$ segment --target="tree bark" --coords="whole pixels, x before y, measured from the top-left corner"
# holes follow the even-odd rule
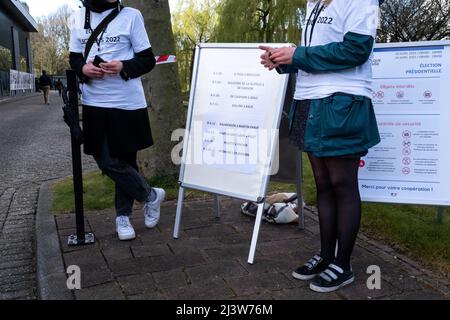
[[[143,77],[143,84],[149,108],[149,114],[153,137],[155,142],[154,146],[139,153],[138,160],[141,171],[147,178],[157,175],[175,175],[179,169],[172,163],[171,152],[177,142],[171,142],[172,131],[185,126],[186,111],[182,103],[180,83],[177,64],[165,64],[157,65],[151,73]],[[124,0],[123,4],[140,10],[143,15],[149,37],[155,56],[169,54],[175,54],[174,36],[172,30],[170,10],[168,0]]]

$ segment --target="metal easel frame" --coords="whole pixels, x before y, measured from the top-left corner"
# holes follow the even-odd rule
[[[184,138],[183,153],[180,172],[180,184],[174,229],[173,238],[178,239],[181,225],[182,213],[184,198],[184,192],[186,188],[198,190],[214,194],[216,217],[220,217],[220,201],[219,196],[228,196],[234,198],[251,201],[255,201],[255,199],[249,199],[237,194],[223,191],[201,186],[191,185],[183,182],[185,170],[185,160],[187,153],[189,141],[189,130],[192,124],[194,102],[195,98],[195,93],[198,75],[199,62],[200,53],[202,48],[224,48],[247,49],[253,49],[257,48],[257,44],[223,44],[200,44],[196,49],[195,56],[193,74],[189,104],[186,133]],[[260,192],[264,196],[257,199],[258,207],[250,248],[248,259],[248,264],[253,264],[255,256],[257,243],[261,224],[265,198],[268,190],[268,185],[270,180],[269,169],[268,167],[264,177]],[[272,155],[278,140],[278,135],[276,135],[271,142],[270,151]],[[276,118],[278,128],[282,115],[281,107]],[[287,89],[288,81],[287,76],[284,85],[284,92]],[[285,97],[283,96],[280,106],[283,106]]]

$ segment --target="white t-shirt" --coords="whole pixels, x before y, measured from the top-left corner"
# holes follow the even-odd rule
[[[371,36],[375,38],[378,24],[378,20],[379,0],[333,0],[321,13],[314,28],[311,42],[309,44],[311,25],[306,31],[306,24],[317,2],[308,1],[307,8],[307,18],[303,27],[304,33],[302,37],[302,46],[308,45],[313,46],[325,45],[334,42],[342,42],[346,33],[351,32]],[[364,96],[372,98],[372,67],[373,51],[368,61],[364,64],[355,68],[339,71],[316,73],[308,73],[302,70],[299,70],[295,95],[295,100],[316,99],[324,98],[338,92]],[[304,43],[307,37],[308,44]]]
[[[93,60],[96,55],[99,55],[103,60],[107,61],[116,60],[120,61],[127,60],[134,58],[134,54],[142,51],[151,48],[147,33],[144,24],[144,20],[142,14],[136,9],[125,7],[119,14],[107,27],[99,46],[97,42],[94,43],[88,57],[87,61]],[[148,107],[147,105],[141,80],[141,78],[137,78],[126,81],[119,75],[112,76],[106,75],[100,80],[92,79],[87,83],[81,85],[82,95],[82,103],[86,105],[98,107],[123,109],[126,110],[135,110]],[[71,28],[70,51],[84,54],[85,47],[90,35],[90,30],[84,30],[85,18],[85,8],[81,8],[74,13],[71,20]],[[102,13],[91,12],[91,27],[93,31],[101,21],[111,13],[113,8]]]

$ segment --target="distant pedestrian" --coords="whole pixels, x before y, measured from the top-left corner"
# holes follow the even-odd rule
[[[44,103],[47,105],[51,104],[49,103],[51,84],[51,80],[49,76],[47,74],[45,70],[42,71],[42,75],[39,79],[39,86],[43,92],[44,98]]]
[[[35,78],[35,91],[37,92],[41,92],[41,90],[39,86],[39,79],[37,78]]]
[[[59,80],[55,83],[55,87],[57,91],[58,90],[60,98],[62,94],[62,90],[64,86],[61,80],[57,79]]]

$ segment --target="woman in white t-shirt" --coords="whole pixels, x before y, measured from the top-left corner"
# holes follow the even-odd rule
[[[142,15],[138,10],[121,6],[119,0],[83,0],[84,7],[74,13],[71,23],[70,56],[71,67],[76,71],[81,81],[83,116],[84,150],[86,154],[93,155],[100,169],[116,183],[115,205],[117,214],[116,229],[120,240],[130,240],[135,238],[135,232],[128,217],[132,214],[134,200],[144,203],[144,213],[145,225],[149,228],[153,228],[157,225],[160,215],[160,205],[165,195],[164,189],[151,188],[145,178],[139,173],[136,159],[137,151],[149,147],[153,144],[144,92],[140,77],[154,68],[155,60],[145,27]],[[91,35],[105,18],[114,14],[114,18],[99,34],[90,51],[85,53],[86,46]],[[105,62],[94,65],[95,57]]]
[[[361,219],[361,201],[358,184],[358,171],[361,157],[366,155],[369,149],[380,142],[380,138],[372,103],[372,73],[371,64],[377,27],[379,6],[382,1],[376,0],[309,0],[307,4],[306,24],[303,28],[302,43],[299,48],[274,48],[263,46],[262,64],[271,70],[276,68],[279,73],[298,73],[296,90],[291,115],[291,141],[308,154],[316,181],[321,241],[321,252],[293,272],[294,278],[302,280],[311,280],[310,289],[320,292],[331,292],[353,282],[354,278],[350,261]]]

